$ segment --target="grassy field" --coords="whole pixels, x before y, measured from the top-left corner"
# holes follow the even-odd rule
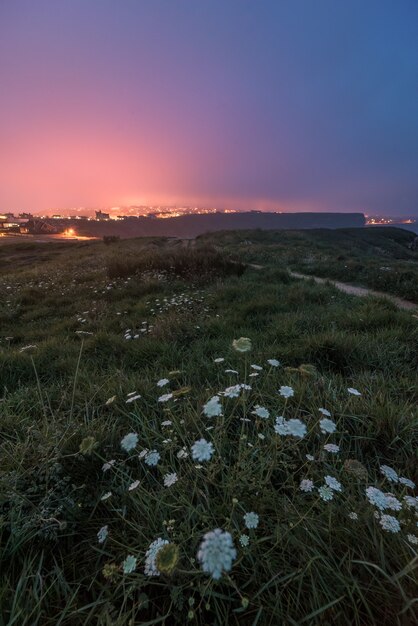
[[[202,241],[213,242],[239,254],[240,258],[253,263],[261,263],[271,266],[284,266],[302,273],[353,283],[391,294],[418,303],[418,249],[414,251],[408,248],[416,236],[413,232],[388,226],[359,229],[287,231],[255,231],[227,232],[201,237]]]
[[[375,287],[379,275],[417,273],[416,256],[407,249],[408,235],[379,231],[332,231],[296,233],[224,233],[198,238],[195,245],[173,240],[151,239],[121,241],[105,247],[102,242],[15,244],[0,248],[0,624],[11,626],[196,624],[200,626],[301,624],[406,626],[417,623],[418,503],[413,483],[418,481],[418,348],[417,317],[382,299],[351,297],[329,286],[291,279],[286,267],[315,274],[336,273],[361,262],[363,269],[335,277]],[[397,281],[386,283],[387,291],[418,301],[413,287],[403,290]],[[263,265],[263,270],[242,266],[242,261]]]

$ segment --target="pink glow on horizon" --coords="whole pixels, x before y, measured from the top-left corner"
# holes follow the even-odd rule
[[[303,21],[292,4],[269,1],[258,4],[236,0],[161,2],[154,0],[70,0],[13,0],[0,3],[0,211],[48,212],[52,209],[138,205],[184,205],[247,210],[367,212],[406,215],[416,210],[418,189],[416,176],[418,124],[415,110],[417,41],[415,28],[418,8],[382,8],[377,19],[371,6],[360,13],[347,2],[330,12],[326,3],[303,2]]]

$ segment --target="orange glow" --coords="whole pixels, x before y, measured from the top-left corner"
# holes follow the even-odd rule
[[[177,209],[170,207],[161,210],[158,209],[152,213],[156,218],[161,219],[165,219],[175,217],[181,217],[187,215],[193,215],[213,214],[218,212],[218,209],[214,208],[202,208],[194,207],[196,208],[185,207]],[[234,213],[237,211],[230,209],[231,210],[226,209],[220,212],[224,213]],[[146,211],[144,214],[147,215]]]
[[[412,218],[404,219],[399,218],[379,217],[370,217],[366,216],[366,225],[378,225],[401,224],[415,224],[416,220]]]
[[[99,237],[94,236],[80,235],[76,233],[75,229],[69,228],[61,233],[52,235],[47,235],[46,237],[51,240],[58,239],[70,239],[80,241],[84,241],[100,239]]]

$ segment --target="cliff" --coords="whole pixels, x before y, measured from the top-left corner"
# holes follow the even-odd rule
[[[359,213],[273,213],[244,212],[240,213],[220,213],[196,215],[192,215],[163,219],[144,217],[134,218],[118,221],[77,221],[71,222],[79,234],[94,236],[115,235],[125,238],[144,236],[164,236],[186,238],[192,238],[204,233],[223,230],[241,230],[260,229],[264,230],[291,229],[312,229],[325,228],[330,229],[363,227],[365,223],[364,215]],[[65,227],[69,226],[70,221],[65,219]]]

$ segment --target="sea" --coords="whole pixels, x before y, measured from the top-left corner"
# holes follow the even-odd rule
[[[418,222],[416,222],[412,224],[402,224],[394,223],[389,226],[400,228],[402,228],[413,232],[416,234],[418,234]]]
[[[412,232],[418,235],[418,221],[416,222],[411,224],[399,223],[391,223],[387,225],[377,225],[380,226],[384,226],[400,228],[411,231]],[[374,228],[374,226],[373,226],[369,226],[367,227]]]

